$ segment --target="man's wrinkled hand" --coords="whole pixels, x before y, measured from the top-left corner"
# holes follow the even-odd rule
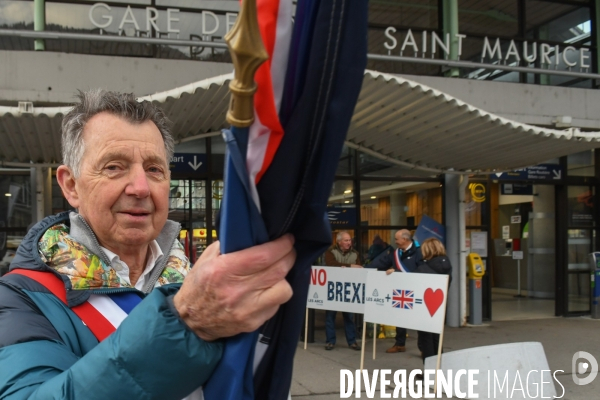
[[[218,242],[214,243],[205,250],[185,279],[181,288],[174,298],[174,305],[184,322],[201,338],[208,341],[235,335],[242,332],[254,331],[275,314],[279,306],[291,298],[292,290],[285,277],[293,266],[296,256],[293,236],[289,234],[271,242],[228,254],[220,254]]]
[[[389,275],[395,271],[393,270],[395,269],[391,268],[387,270],[386,271],[386,275]]]

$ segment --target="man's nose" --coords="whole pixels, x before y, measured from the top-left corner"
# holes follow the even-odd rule
[[[124,192],[128,195],[134,196],[138,198],[144,198],[150,195],[150,191],[148,178],[144,169],[142,165],[137,165],[132,167],[130,171],[130,180]]]

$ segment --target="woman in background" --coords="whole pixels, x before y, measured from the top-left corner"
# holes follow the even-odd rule
[[[428,238],[421,245],[421,250],[423,259],[414,272],[421,273],[445,274],[449,275],[449,285],[451,280],[452,267],[446,253],[445,248],[441,241],[435,238]],[[422,354],[423,361],[428,357],[438,354],[439,339],[440,335],[435,333],[418,331],[418,347]]]

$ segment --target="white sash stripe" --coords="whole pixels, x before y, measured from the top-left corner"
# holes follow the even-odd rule
[[[93,307],[97,310],[116,328],[118,328],[122,321],[126,318],[128,314],[123,311],[109,296],[103,295],[91,295],[88,301]]]
[[[401,262],[399,255],[399,250],[395,250],[394,252],[395,258],[396,263],[399,270],[403,272],[408,272],[404,267]]]

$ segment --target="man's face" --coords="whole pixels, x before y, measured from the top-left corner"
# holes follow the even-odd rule
[[[400,232],[396,232],[395,237],[395,242],[398,248],[405,250],[411,242],[411,241],[403,237],[402,236]]]
[[[345,233],[343,235],[342,233],[342,238],[338,242],[338,246],[344,251],[346,251],[350,249],[352,245],[352,240],[349,234]]]
[[[163,139],[156,125],[150,121],[139,124],[133,124],[109,113],[100,113],[89,120],[83,131],[85,150],[80,167],[80,176],[75,181],[73,194],[67,197],[72,206],[76,207],[95,233],[101,245],[118,254],[119,249],[132,250],[137,247],[146,246],[157,237],[165,224],[168,213],[169,173]]]

